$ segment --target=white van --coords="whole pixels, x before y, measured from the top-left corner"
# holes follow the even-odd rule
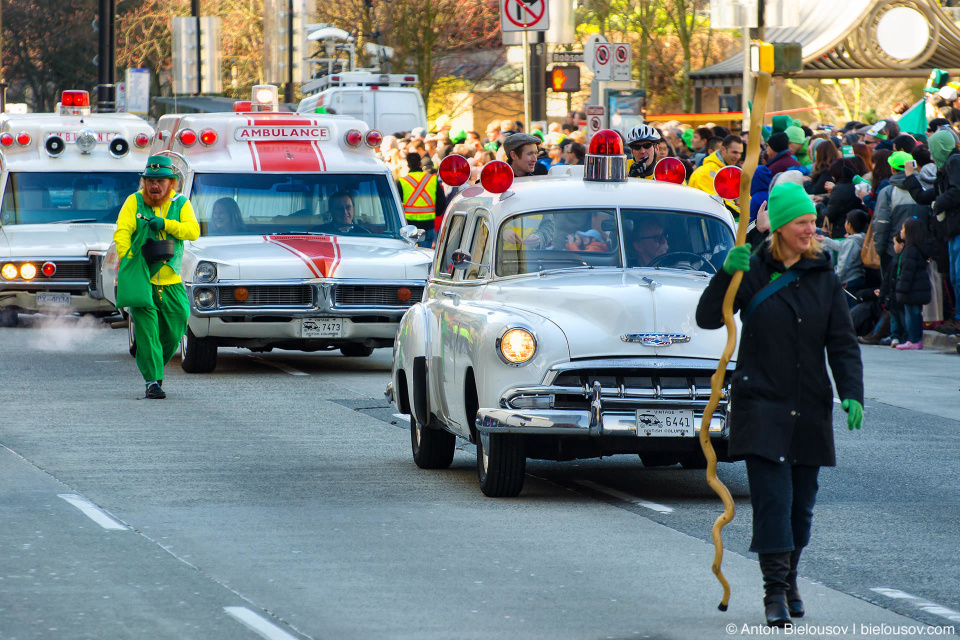
[[[418,80],[417,75],[401,74],[383,74],[361,71],[350,71],[323,77],[304,84],[303,91],[318,91],[302,99],[296,112],[313,114],[321,106],[339,115],[348,115],[365,122],[369,127],[379,130],[385,135],[406,132],[418,127],[427,128],[426,110],[421,94],[415,86]]]

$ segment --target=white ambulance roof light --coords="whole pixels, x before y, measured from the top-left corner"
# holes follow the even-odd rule
[[[256,112],[279,112],[279,102],[278,87],[274,85],[257,85],[253,87],[252,94],[251,111]]]
[[[247,113],[251,112],[252,108],[252,102],[248,100],[244,100],[240,101],[236,101],[233,106],[233,113]]]
[[[83,129],[77,134],[76,144],[81,153],[88,154],[92,152],[97,145],[98,139],[96,133],[89,129]]]
[[[354,148],[359,147],[363,140],[363,134],[359,130],[353,129],[346,132],[344,140],[348,146]]]
[[[59,107],[59,115],[87,115],[91,114],[89,92],[81,90],[64,90],[61,95],[61,99]]]
[[[365,142],[368,146],[372,148],[376,148],[380,146],[383,140],[383,137],[380,131],[374,129],[370,129],[367,133],[365,137]]]

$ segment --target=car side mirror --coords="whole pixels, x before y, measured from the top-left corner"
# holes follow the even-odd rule
[[[399,233],[402,239],[412,244],[418,244],[423,238],[426,230],[420,229],[413,225],[406,225],[400,228]]]
[[[469,253],[457,250],[451,256],[451,262],[456,269],[462,269],[471,264],[470,259],[471,257]]]

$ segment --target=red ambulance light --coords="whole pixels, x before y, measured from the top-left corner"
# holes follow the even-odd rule
[[[588,153],[592,155],[601,155],[605,156],[614,155],[624,155],[623,141],[617,132],[609,129],[601,130],[594,134],[590,141]]]
[[[467,182],[471,173],[471,169],[467,159],[460,155],[452,154],[445,157],[441,162],[439,168],[439,177],[444,184],[452,186],[460,186]]]
[[[0,134],[0,145],[5,146],[3,147],[8,147],[12,146],[14,142],[14,138],[12,134],[8,133]]]
[[[247,113],[251,112],[252,106],[252,102],[248,100],[243,100],[239,101],[235,101],[233,108],[234,113]]]
[[[26,132],[20,132],[17,136],[16,140],[18,145],[22,146],[26,146],[30,144],[31,140],[31,136]]]
[[[415,76],[405,76],[404,79],[404,81],[409,82],[413,82],[417,79],[416,78]]]
[[[365,137],[365,143],[369,146],[373,148],[379,147],[382,142],[383,138],[382,134],[378,130],[372,129],[368,131]]]
[[[197,134],[193,130],[189,129],[184,129],[178,133],[178,139],[181,145],[186,147],[190,147],[197,143]]]
[[[512,184],[514,177],[513,169],[506,162],[495,160],[485,164],[481,172],[480,181],[484,189],[492,193],[502,193],[508,190]]]
[[[136,136],[134,141],[135,145],[139,148],[143,148],[147,146],[150,142],[150,138],[147,134],[141,133]]]
[[[658,181],[668,182],[676,184],[682,184],[686,177],[686,172],[683,164],[679,159],[672,157],[665,157],[656,164],[654,170],[654,179]]]
[[[216,143],[218,137],[216,132],[211,129],[206,129],[201,132],[200,137],[200,142],[205,146],[210,146]]]
[[[62,92],[61,99],[61,105],[67,107],[90,107],[89,93],[87,91],[73,90],[66,90]]]
[[[714,178],[714,190],[720,197],[729,200],[737,199],[740,195],[741,179],[742,170],[736,166],[726,166],[719,170]]]
[[[363,134],[358,130],[352,129],[354,130],[350,130],[345,134],[344,139],[347,145],[354,148],[358,147],[363,141]]]
[[[51,262],[46,262],[42,265],[41,270],[42,274],[46,277],[52,277],[56,272],[56,265]]]

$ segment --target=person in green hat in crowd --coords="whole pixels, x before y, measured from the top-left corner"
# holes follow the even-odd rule
[[[169,157],[156,155],[148,158],[146,167],[141,176],[141,189],[127,198],[119,213],[114,239],[120,259],[117,296],[117,307],[129,307],[136,343],[136,361],[146,385],[145,398],[162,400],[166,395],[162,388],[164,366],[174,355],[185,332],[190,309],[185,289],[179,275],[184,240],[197,240],[200,228],[189,200],[175,191],[178,176]],[[160,241],[172,239],[172,251]]]
[[[744,272],[734,303],[734,311],[740,313],[742,330],[736,369],[731,377],[731,406],[728,452],[735,459],[745,459],[753,513],[753,532],[750,550],[758,553],[765,593],[764,601],[766,624],[782,628],[805,612],[797,584],[797,570],[801,552],[809,542],[820,467],[836,465],[832,415],[833,396],[827,370],[828,361],[849,429],[860,429],[863,416],[863,384],[860,351],[843,289],[828,257],[815,238],[816,214],[814,204],[799,183],[781,182],[772,188],[767,202],[771,235],[752,255],[748,244],[734,247],[701,296],[696,312],[697,325],[707,330],[723,327],[722,301],[735,272]]]
[[[681,139],[683,143],[686,148],[684,155],[687,157],[692,157],[694,152],[692,145],[693,137],[695,132],[693,128],[687,128],[681,135]]]
[[[809,141],[803,129],[799,126],[791,125],[785,131],[789,141],[789,148],[792,155],[796,158],[800,165],[809,167],[811,163],[807,152],[807,148]]]

